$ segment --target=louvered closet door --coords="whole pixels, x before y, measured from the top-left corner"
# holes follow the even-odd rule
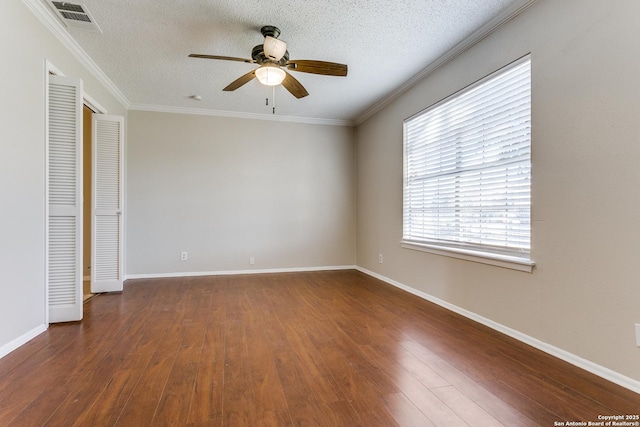
[[[47,278],[49,323],[81,320],[82,316],[82,265],[81,261],[82,247],[82,147],[81,141],[82,131],[81,109],[82,103],[82,84],[80,80],[61,76],[49,76],[48,98],[47,189],[48,210],[47,237]]]
[[[114,116],[94,114],[92,119],[93,167],[92,208],[93,215],[92,230],[92,249],[91,288],[93,293],[106,292],[115,292],[123,290],[122,270],[122,204],[123,200],[122,189],[123,129],[123,118],[119,116]]]

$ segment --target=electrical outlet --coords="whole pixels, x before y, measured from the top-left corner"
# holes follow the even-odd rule
[[[255,263],[255,257],[250,257],[249,260],[250,265],[254,265]]]
[[[635,326],[636,344],[639,348],[640,346],[640,324],[636,323]]]
[[[379,254],[379,263],[382,264],[383,262],[383,255],[381,254]]]
[[[188,253],[186,251],[182,251],[184,252],[181,252],[181,256],[180,257],[181,261],[187,261],[188,257]]]

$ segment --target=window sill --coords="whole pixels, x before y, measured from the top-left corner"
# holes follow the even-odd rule
[[[531,273],[535,264],[532,260],[520,257],[486,253],[477,251],[441,246],[433,244],[420,243],[404,240],[400,241],[402,247],[405,248],[469,261],[487,264],[500,267]]]

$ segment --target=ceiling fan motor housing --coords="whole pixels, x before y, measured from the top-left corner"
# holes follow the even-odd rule
[[[289,54],[288,49],[285,53],[282,58],[278,61],[274,61],[268,58],[264,53],[264,48],[262,44],[255,46],[252,50],[251,58],[255,60],[257,64],[261,65],[265,63],[272,63],[276,64],[280,66],[285,66],[289,59]]]

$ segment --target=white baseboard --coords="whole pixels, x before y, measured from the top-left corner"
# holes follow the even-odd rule
[[[139,274],[134,274],[126,275],[125,280],[134,279],[145,279],[162,278],[185,277],[213,276],[232,275],[256,274],[277,273],[305,272],[320,271],[343,270],[354,270],[358,268],[354,265],[345,265],[341,266],[331,266],[309,267],[270,269],[238,270],[218,271],[194,272],[161,273]]]
[[[389,278],[368,270],[357,265],[356,269],[361,272],[385,282],[463,316],[511,337],[587,371],[630,390],[640,394],[640,381],[628,377],[559,348],[472,312],[420,291]]]
[[[2,358],[16,349],[47,330],[47,325],[42,324],[37,327],[17,338],[0,347],[0,358]]]

